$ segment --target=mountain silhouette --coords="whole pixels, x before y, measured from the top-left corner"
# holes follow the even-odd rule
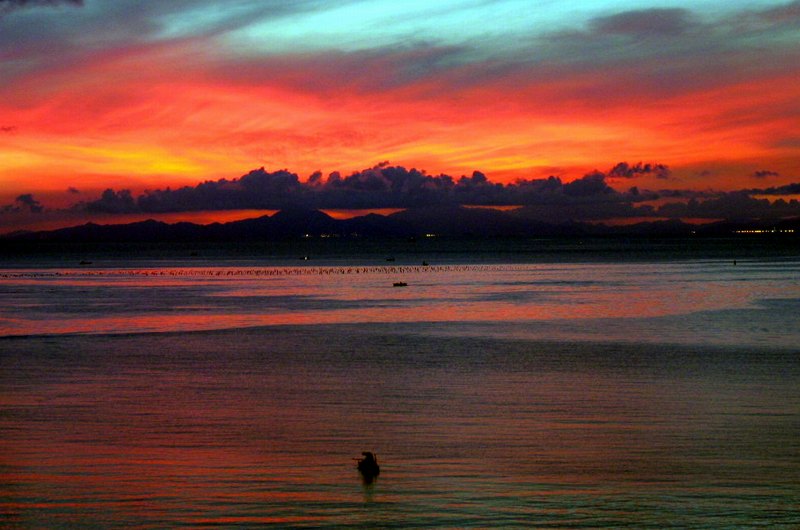
[[[284,241],[302,238],[336,237],[345,238],[415,238],[433,235],[454,238],[500,238],[620,236],[667,237],[700,236],[727,236],[739,230],[774,228],[785,231],[800,228],[800,223],[797,219],[768,224],[720,222],[703,225],[695,225],[676,220],[644,222],[630,225],[618,226],[572,222],[564,223],[550,223],[529,218],[513,211],[507,212],[484,208],[468,208],[460,206],[410,208],[387,216],[373,214],[345,219],[336,219],[321,211],[297,207],[284,209],[272,215],[236,221],[203,225],[188,222],[168,223],[152,220],[123,224],[103,225],[92,223],[49,231],[21,232],[0,236],[0,240],[5,244],[16,242],[51,242],[66,243],[202,241]]]

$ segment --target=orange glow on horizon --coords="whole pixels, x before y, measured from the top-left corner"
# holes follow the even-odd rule
[[[170,224],[185,222],[203,225],[218,223],[223,223],[274,215],[278,210],[215,210],[213,211],[197,211],[158,213],[115,214],[99,213],[94,214],[62,212],[45,213],[35,216],[27,215],[21,216],[13,230],[0,226],[0,235],[15,230],[26,230],[30,231],[53,230],[69,226],[82,225],[88,222],[99,224],[123,224],[154,220]]]
[[[349,219],[370,214],[375,214],[383,216],[387,216],[404,210],[403,208],[377,208],[375,209],[323,209],[322,212],[337,220]]]
[[[371,90],[351,85],[318,88],[301,82],[310,73],[300,70],[277,71],[269,83],[243,77],[219,78],[188,60],[188,48],[153,45],[123,52],[106,52],[73,68],[41,73],[0,92],[7,96],[0,105],[3,123],[14,124],[0,135],[0,206],[12,203],[17,195],[31,193],[61,198],[39,199],[48,207],[67,207],[78,198],[63,195],[67,187],[84,191],[79,200],[93,200],[105,188],[128,189],[135,195],[147,190],[194,186],[206,180],[235,179],[254,168],[287,169],[304,181],[314,172],[350,174],[382,161],[457,178],[481,170],[492,182],[507,183],[556,175],[566,183],[594,170],[606,171],[620,161],[652,161],[666,164],[672,169],[672,182],[647,175],[632,181],[608,181],[620,190],[635,185],[644,189],[676,188],[734,190],[759,186],[751,174],[767,168],[785,180],[795,178],[799,170],[794,148],[769,143],[793,128],[792,117],[781,110],[797,96],[797,82],[793,77],[779,75],[703,90],[686,91],[645,102],[632,85],[633,105],[622,96],[590,91],[599,79],[586,73],[556,80],[498,79],[462,89],[451,98],[434,96],[451,90],[452,78],[424,79],[396,89]],[[743,120],[738,116],[745,107],[760,119]],[[568,97],[572,92],[593,94],[582,98]],[[214,214],[219,221],[232,219],[229,214]],[[343,219],[352,214],[333,212]]]
[[[639,126],[640,108],[613,107],[614,120],[609,121],[608,109],[531,103],[537,92],[513,96],[520,101],[487,101],[491,86],[453,102],[425,101],[403,94],[363,95],[346,93],[334,108],[327,100],[279,87],[219,86],[203,78],[181,82],[163,81],[140,91],[141,82],[131,81],[128,87],[91,86],[98,105],[72,106],[84,94],[64,89],[50,101],[25,108],[3,107],[4,120],[19,124],[15,133],[0,136],[0,184],[21,193],[35,187],[48,190],[63,187],[63,175],[84,181],[92,175],[111,175],[148,187],[191,185],[205,179],[234,178],[254,167],[286,168],[304,177],[315,170],[348,172],[363,169],[380,160],[456,176],[479,169],[500,183],[533,176],[554,167],[604,169],[622,160],[657,160],[675,167],[711,159],[749,159],[777,156],[775,152],[753,140],[762,134],[788,125],[787,117],[777,116],[757,125],[734,129],[715,129],[721,118],[748,101],[761,105],[793,96],[789,81],[770,79],[664,101],[649,109],[647,127]],[[138,94],[122,108],[115,105],[114,94],[123,91]],[[567,181],[580,177],[580,173],[567,175]],[[105,180],[104,185],[118,188],[113,181]],[[118,70],[112,64],[106,78]],[[381,124],[392,123],[391,130]]]

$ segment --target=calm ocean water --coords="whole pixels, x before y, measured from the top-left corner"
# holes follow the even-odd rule
[[[800,258],[775,258],[612,261],[473,262],[463,259],[427,266],[405,261],[377,263],[343,259],[309,265],[263,263],[256,260],[174,262],[114,259],[79,267],[44,261],[0,268],[0,527],[249,527],[262,525],[324,527],[615,527],[800,527]],[[352,459],[367,449],[377,453],[383,471],[369,486],[361,482]]]

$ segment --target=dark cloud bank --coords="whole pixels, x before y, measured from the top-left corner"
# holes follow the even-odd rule
[[[638,177],[647,175],[666,180],[670,178],[670,169],[662,164],[621,162],[606,172],[595,171],[567,184],[555,176],[542,179],[521,180],[508,184],[493,183],[483,173],[476,171],[470,176],[429,175],[423,171],[383,163],[345,176],[335,172],[325,177],[318,171],[302,182],[297,174],[284,170],[269,172],[262,167],[236,179],[223,179],[175,189],[148,190],[135,198],[129,190],[106,190],[99,199],[77,206],[90,212],[105,213],[158,213],[211,210],[262,209],[359,209],[435,207],[465,205],[497,206],[502,205],[521,206],[516,215],[546,221],[594,221],[615,218],[673,218],[686,217],[729,220],[774,219],[800,215],[800,205],[795,201],[758,199],[753,195],[779,195],[797,193],[797,185],[719,193],[666,190],[655,192],[632,186],[626,191],[617,191],[609,185],[609,181],[631,183]],[[650,203],[660,199],[658,207]]]
[[[115,227],[91,225],[31,236],[40,240],[55,239],[101,241],[166,239],[193,240],[283,239],[311,235],[417,237],[431,232],[451,236],[573,236],[621,234],[658,235],[685,235],[690,233],[725,234],[739,228],[797,225],[800,220],[800,205],[796,199],[769,200],[762,197],[800,194],[800,183],[766,188],[724,192],[677,190],[648,191],[629,185],[642,176],[672,180],[669,168],[662,164],[621,162],[605,172],[595,171],[568,183],[555,176],[504,184],[491,182],[483,173],[476,171],[469,176],[429,175],[425,172],[384,163],[344,176],[337,172],[324,176],[318,171],[302,182],[296,174],[285,170],[270,172],[261,168],[235,179],[222,179],[176,189],[149,190],[135,197],[129,190],[106,189],[98,200],[73,205],[72,213],[107,214],[156,214],[176,212],[254,209],[281,210],[277,214],[249,220],[203,226],[186,223],[170,225],[153,221]],[[328,209],[376,209],[398,208],[402,211],[388,216],[372,214],[341,221],[318,211]],[[47,210],[30,194],[22,194],[10,205],[0,208],[0,213],[40,214]],[[466,206],[516,206],[511,211]],[[617,191],[608,182],[630,186],[626,191]],[[697,226],[694,220],[706,220],[705,227]]]
[[[39,201],[34,198],[31,193],[19,195],[11,205],[0,206],[0,213],[17,213],[24,212],[36,214],[42,213],[45,209],[43,205]]]
[[[618,193],[606,183],[606,173],[594,172],[567,184],[555,175],[545,179],[521,180],[511,184],[492,183],[483,173],[476,171],[469,176],[429,175],[422,171],[382,163],[374,167],[344,176],[337,172],[324,176],[318,171],[302,182],[297,174],[284,170],[269,172],[262,167],[236,179],[204,182],[195,186],[176,189],[150,190],[135,198],[129,190],[106,190],[98,200],[80,205],[88,211],[107,213],[158,213],[207,210],[266,209],[304,208],[309,209],[353,209],[408,208],[466,205],[480,205],[489,206],[506,205],[563,207],[569,205],[580,206],[581,218],[606,217],[610,205],[627,205],[656,197],[650,193],[642,193],[634,188],[625,193]],[[607,177],[630,178],[667,169],[662,165],[639,164],[632,166],[622,163],[614,167]]]

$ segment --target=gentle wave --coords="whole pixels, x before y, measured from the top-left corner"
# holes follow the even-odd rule
[[[800,525],[797,446],[800,435],[800,372],[794,353],[747,349],[552,342],[481,336],[436,336],[420,325],[366,327],[350,325],[162,335],[29,338],[0,344],[0,524],[12,527],[246,527],[264,524],[286,527],[409,528],[606,527],[619,528],[795,526]],[[365,450],[377,451],[382,470],[376,482],[364,485],[351,460]]]

